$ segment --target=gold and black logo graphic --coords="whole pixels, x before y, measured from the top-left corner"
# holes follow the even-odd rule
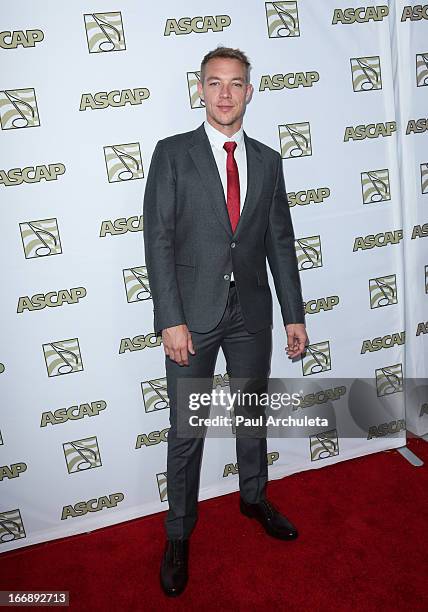
[[[225,478],[231,475],[235,475],[239,474],[239,466],[237,462],[235,463],[231,463],[225,464],[222,475],[224,479]],[[267,463],[268,467],[272,466],[279,458],[280,455],[278,451],[267,452],[266,458],[267,456]]]
[[[386,306],[398,303],[397,294],[396,274],[392,274],[386,276],[369,279],[370,308],[372,309]]]
[[[318,343],[308,345],[305,352],[302,356],[302,371],[304,376],[312,375],[331,370],[331,363],[330,346],[329,341],[323,341]]]
[[[198,90],[198,83],[200,80],[200,71],[195,71],[191,72],[187,72],[187,79],[189,96],[190,102],[190,106],[192,109],[199,108],[204,108],[205,104],[203,100],[200,96]]]
[[[0,124],[2,130],[18,129],[23,128],[36,127],[40,126],[40,121],[35,91],[33,88],[24,88],[26,89],[0,90]]]
[[[2,374],[5,370],[5,365],[2,363],[0,363],[0,374]]]
[[[135,449],[138,449],[145,445],[146,447],[156,445],[162,442],[167,443],[167,435],[170,428],[171,427],[167,427],[162,430],[156,430],[151,432],[147,434],[139,434],[137,437]]]
[[[113,235],[111,236],[124,234],[128,232],[136,232],[143,231],[143,216],[142,215],[138,216],[132,216],[128,218],[119,218],[113,221],[109,220],[102,221],[100,231],[100,237],[104,237],[108,234]]]
[[[42,413],[40,427],[45,427],[49,424],[52,425],[64,423],[68,421],[80,420],[87,416],[91,417],[99,415],[100,411],[105,410],[108,404],[103,400],[99,400],[89,403],[85,403],[78,405],[74,405],[67,408],[60,408],[53,411],[47,411]]]
[[[217,32],[222,32],[224,28],[230,26],[231,22],[230,16],[226,15],[219,15],[215,16],[210,16],[184,17],[177,20],[173,18],[166,20],[164,36],[170,36],[171,34],[182,35],[193,33],[207,33],[208,31]]]
[[[361,173],[361,178],[362,196],[363,204],[368,204],[382,202],[391,200],[390,182],[388,169],[381,169],[379,170],[371,170]]]
[[[421,53],[416,55],[416,81],[417,87],[428,86],[428,53]]]
[[[338,9],[334,9],[332,22],[332,26],[338,23],[346,24],[361,23],[366,23],[370,21],[382,21],[389,13],[389,7],[385,5],[380,6],[373,6],[353,8]]]
[[[47,307],[56,307],[61,306],[66,303],[69,304],[77,304],[79,300],[85,297],[87,293],[85,287],[78,287],[67,290],[65,289],[57,291],[52,291],[45,294],[41,293],[31,296],[23,296],[18,299],[17,313],[21,313],[25,310],[33,311],[37,310],[41,310]]]
[[[269,38],[297,37],[300,36],[300,31],[297,2],[295,1],[278,1],[276,2],[266,2],[265,5],[267,24],[268,34]]]
[[[356,237],[354,241],[353,252],[360,250],[366,250],[378,247],[383,247],[385,246],[399,244],[403,237],[403,230],[399,228],[399,230],[380,232],[375,235],[371,234],[364,236]]]
[[[142,350],[146,348],[154,348],[160,346],[162,342],[161,336],[157,336],[153,331],[145,335],[138,335],[132,338],[128,337],[121,339],[119,350],[119,354],[122,354],[128,351],[133,352],[138,350]]]
[[[287,192],[287,197],[289,204],[290,208],[296,206],[294,205],[305,206],[311,204],[316,204],[323,203],[325,199],[330,196],[330,188],[326,187],[320,187],[322,188],[302,190],[297,192]]]
[[[409,119],[407,124],[406,131],[406,135],[413,134],[420,134],[428,131],[428,119],[424,117],[417,119]]]
[[[414,21],[419,21],[423,19],[428,20],[428,4],[424,5],[418,4],[413,6],[409,5],[403,7],[403,10],[401,18],[401,23],[407,20]]]
[[[428,161],[427,163],[423,163],[420,165],[421,181],[421,193],[423,194],[427,194],[428,192]]]
[[[116,508],[118,504],[124,500],[124,494],[120,492],[112,494],[101,496],[101,497],[79,502],[73,505],[68,505],[63,507],[61,516],[61,520],[64,520],[70,517],[79,517],[91,512],[97,512],[106,509]]]
[[[167,501],[167,472],[160,472],[162,473],[157,473],[156,476],[158,488],[161,503],[162,502]]]
[[[406,430],[406,423],[405,419],[400,419],[377,425],[370,426],[368,431],[367,440],[375,438],[382,437],[386,436],[391,437],[401,432]]]
[[[422,334],[428,334],[428,321],[422,321],[417,324],[416,335],[416,337],[420,336]]]
[[[144,173],[139,142],[133,143],[105,146],[104,151],[108,180],[110,183],[117,182],[140,179],[144,178]]]
[[[26,259],[61,254],[62,250],[57,219],[52,217],[51,219],[38,220],[25,222],[19,224],[25,257]]]
[[[305,314],[314,314],[318,313],[322,311],[329,311],[339,304],[339,296],[334,295],[332,296],[324,297],[316,299],[310,300],[304,303],[305,310]]]
[[[18,463],[14,463],[10,465],[6,465],[0,466],[0,483],[4,478],[9,479],[13,479],[18,477],[27,470],[27,466],[23,461]]]
[[[382,84],[380,60],[379,56],[350,58],[351,69],[353,90],[356,92],[378,90],[382,89]]]
[[[92,436],[84,439],[68,442],[63,444],[63,448],[68,472],[70,474],[83,471],[90,469],[101,467],[102,465],[98,444],[96,436]]]
[[[391,334],[388,334],[382,337],[377,337],[373,339],[367,339],[362,342],[361,354],[365,354],[367,352],[374,352],[382,349],[386,349],[391,348],[396,346],[400,346],[404,345],[405,341],[405,331],[400,332],[396,332]]]
[[[312,150],[310,128],[309,122],[300,122],[280,125],[278,126],[280,143],[281,157],[284,159],[288,159],[312,155]]]
[[[129,303],[144,301],[150,299],[151,299],[151,294],[146,266],[141,266],[130,268],[123,270],[123,275],[126,293],[127,301]]]
[[[321,267],[322,267],[322,256],[320,235],[305,237],[295,239],[295,247],[299,271]]]
[[[312,87],[315,82],[318,82],[320,77],[318,71],[310,71],[306,72],[301,72],[271,75],[262,75],[260,80],[259,91],[261,92],[267,90],[271,91],[286,89],[293,89],[301,87]]]
[[[145,411],[147,413],[153,412],[169,408],[169,398],[167,392],[167,380],[166,377],[141,382],[141,388]]]
[[[49,377],[58,376],[80,371],[83,371],[83,365],[78,338],[52,342],[42,345],[48,374]]]
[[[428,265],[426,265],[424,269],[424,275],[425,289],[425,293],[428,294]]]
[[[105,12],[99,13],[84,14],[84,20],[89,53],[95,53],[117,51],[121,51],[126,49],[125,39],[123,26],[121,12]]]
[[[46,165],[30,166],[22,168],[13,168],[9,170],[4,170],[0,169],[0,185],[4,185],[5,187],[22,185],[24,183],[30,184],[34,183],[38,183],[43,180],[50,181],[57,180],[59,176],[65,173],[65,165],[60,163]]]
[[[141,105],[143,101],[149,98],[150,94],[149,90],[146,88],[134,88],[136,89],[113,90],[109,92],[98,92],[94,94],[88,93],[82,93],[79,111],[85,111],[89,108],[93,110],[100,109],[104,109],[110,107],[123,107],[128,104],[133,105]]]
[[[418,224],[413,227],[412,231],[411,240],[413,240],[417,238],[421,238],[428,237],[428,223],[423,223],[425,224]]]
[[[28,30],[4,31],[0,32],[0,48],[7,49],[15,49],[21,46],[24,48],[34,47],[36,43],[43,41],[44,37],[42,30],[36,29]]]
[[[0,445],[3,445],[4,443],[1,431],[0,432]]]
[[[365,125],[363,124],[355,126],[349,126],[345,127],[344,138],[344,142],[347,142],[351,140],[363,140],[367,138],[373,139],[375,138],[392,136],[392,134],[396,132],[396,124],[395,120],[390,122],[379,123],[375,124],[373,123]]]
[[[333,429],[309,437],[310,445],[310,451],[311,461],[320,460],[339,455],[339,447],[337,429]]]
[[[14,510],[0,512],[0,544],[8,543],[14,540],[25,538],[26,535],[19,508]]]
[[[403,391],[403,373],[402,364],[401,363],[387,366],[375,370],[376,385],[377,391],[377,396],[379,397]]]

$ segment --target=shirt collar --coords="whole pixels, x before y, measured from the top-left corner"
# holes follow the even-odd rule
[[[244,143],[244,135],[243,126],[233,135],[230,137],[228,137],[224,134],[215,128],[205,119],[204,124],[205,130],[210,142],[211,146],[221,150],[223,150],[223,146],[225,142],[230,141],[236,141],[238,149],[243,147]]]

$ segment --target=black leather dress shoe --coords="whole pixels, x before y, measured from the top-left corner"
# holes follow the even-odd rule
[[[276,509],[271,502],[266,499],[258,503],[252,504],[247,503],[240,497],[240,509],[241,513],[248,517],[257,519],[264,528],[267,533],[273,537],[284,540],[292,540],[298,538],[298,532],[291,522]]]
[[[167,540],[161,564],[160,575],[161,586],[165,594],[172,597],[180,595],[184,590],[187,584],[188,578],[188,559],[189,539],[179,540],[172,540]]]

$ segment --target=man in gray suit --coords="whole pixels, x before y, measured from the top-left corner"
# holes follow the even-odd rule
[[[152,157],[144,198],[144,239],[147,271],[154,304],[154,330],[162,333],[170,410],[170,429],[168,434],[167,485],[169,508],[165,522],[167,538],[161,566],[161,585],[167,596],[179,595],[188,582],[188,544],[197,516],[198,489],[203,437],[180,437],[177,424],[184,409],[177,400],[177,381],[184,377],[212,380],[219,348],[223,350],[230,378],[268,379],[272,341],[272,299],[266,268],[266,256],[272,273],[286,332],[288,357],[293,358],[303,353],[308,340],[304,323],[304,308],[294,243],[294,234],[283,176],[282,159],[276,151],[247,136],[242,127],[244,112],[254,90],[249,80],[250,64],[245,54],[237,49],[220,47],[206,55],[202,61],[198,91],[206,106],[206,121],[195,130],[158,141]],[[266,436],[240,436],[235,439],[239,470],[240,508],[242,514],[257,519],[269,535],[282,539],[296,539],[298,530],[273,505],[265,496],[267,477]]]

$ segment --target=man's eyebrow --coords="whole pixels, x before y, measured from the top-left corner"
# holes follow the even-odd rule
[[[206,80],[221,80],[221,78],[216,76],[208,76]],[[243,82],[246,80],[242,77],[238,77],[238,76],[236,77],[232,77],[231,81],[232,80],[238,80]]]

